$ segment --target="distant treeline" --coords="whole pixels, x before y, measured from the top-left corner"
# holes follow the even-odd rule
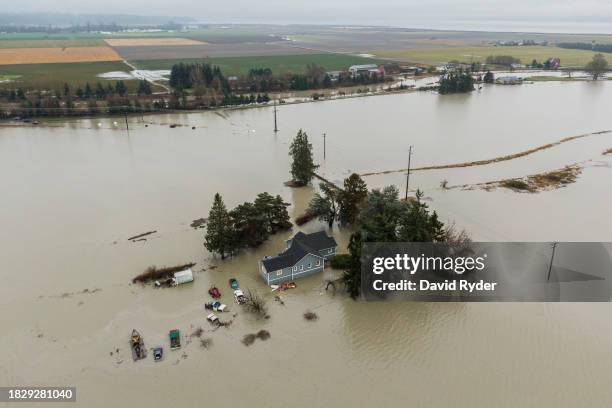
[[[291,73],[280,75],[275,75],[270,68],[255,68],[250,70],[247,75],[239,76],[226,76],[219,67],[205,63],[194,63],[188,64],[180,63],[172,66],[169,84],[176,90],[180,91],[193,88],[194,92],[202,94],[209,90],[226,94],[235,93],[245,93],[272,92],[296,90],[306,90],[328,88],[335,86],[345,86],[377,83],[385,80],[382,76],[369,74],[353,75],[349,72],[341,72],[333,80],[324,68],[313,63],[308,65],[305,73]]]
[[[439,83],[438,92],[441,94],[464,93],[470,92],[474,90],[474,79],[469,71],[461,71],[457,72],[451,72],[444,75],[440,78]]]
[[[591,43],[573,42],[568,43],[560,43],[556,45],[561,48],[571,49],[590,50],[600,52],[612,53],[612,44],[603,44]]]
[[[507,55],[491,55],[486,58],[486,64],[495,65],[504,65],[509,66],[512,64],[518,64],[521,62],[520,59]]]

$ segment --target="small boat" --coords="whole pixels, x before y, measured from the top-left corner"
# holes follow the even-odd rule
[[[208,292],[214,299],[217,299],[221,297],[221,294],[219,290],[216,286],[211,286],[211,287]]]
[[[159,361],[162,359],[163,355],[163,348],[161,347],[155,347],[153,350],[153,355],[154,361]]]
[[[246,299],[242,290],[238,289],[236,290],[234,290],[234,295],[235,301],[239,304],[244,304],[246,301]]]
[[[130,342],[132,351],[133,359],[135,361],[142,359],[146,357],[146,350],[144,346],[144,342],[141,336],[137,330],[133,329]]]
[[[231,289],[235,290],[238,289],[238,282],[235,278],[231,278],[229,281],[229,282]]]
[[[220,312],[224,312],[227,306],[219,301],[212,301],[205,304],[205,306],[206,309],[212,310]]]
[[[181,347],[180,338],[180,332],[178,329],[174,329],[169,332],[170,345],[170,349],[177,349]]]

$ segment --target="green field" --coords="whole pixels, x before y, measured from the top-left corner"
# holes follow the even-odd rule
[[[127,66],[121,62],[85,62],[81,63],[64,63],[42,64],[14,65],[8,65],[0,66],[0,77],[7,76],[19,76],[15,82],[4,83],[0,83],[0,87],[5,88],[12,88],[21,87],[27,89],[60,89],[64,83],[68,83],[74,86],[82,85],[86,82],[94,83],[102,80],[96,77],[97,74],[112,71],[124,71],[129,70]]]
[[[310,54],[267,56],[237,57],[212,58],[208,59],[156,60],[130,61],[141,69],[171,69],[172,65],[181,62],[207,62],[219,66],[225,74],[238,75],[246,74],[252,68],[270,68],[275,74],[290,73],[301,73],[305,72],[307,65],[314,63],[323,67],[329,71],[345,69],[352,65],[359,64],[367,64],[381,62],[378,60],[342,54],[334,54],[326,53],[324,54]]]
[[[551,57],[560,57],[562,66],[583,66],[591,59],[595,52],[584,50],[565,49],[551,46],[479,46],[474,47],[433,48],[402,50],[389,50],[373,52],[376,56],[401,59],[407,61],[434,64],[440,64],[455,60],[468,63],[475,62],[485,62],[487,56],[494,55],[509,55],[518,58],[524,63],[530,63],[534,58],[540,62]]]

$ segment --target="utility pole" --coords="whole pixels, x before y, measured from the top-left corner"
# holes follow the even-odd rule
[[[556,247],[558,243],[556,242],[552,242],[554,243],[551,243],[552,248],[552,252],[550,262],[548,271],[547,282],[549,281],[553,265],[553,262],[555,254]]]
[[[324,161],[326,157],[326,133],[323,133],[324,147],[323,145],[324,149]]]
[[[277,114],[276,103],[276,99],[274,102],[274,131],[275,133],[278,132],[277,121]]]
[[[125,122],[127,131],[129,132],[129,127],[127,115],[127,110],[125,113],[124,111]]]
[[[406,183],[405,200],[408,200],[409,182],[410,167],[411,163],[412,145],[410,145],[409,150],[408,162],[408,166],[406,176]]]

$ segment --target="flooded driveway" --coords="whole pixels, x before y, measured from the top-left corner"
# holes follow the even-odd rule
[[[52,126],[0,128],[1,244],[0,337],[0,383],[15,385],[76,385],[78,406],[104,407],[110,404],[158,407],[199,403],[221,406],[299,407],[364,405],[483,406],[605,406],[612,398],[609,383],[612,354],[612,310],[609,304],[426,304],[357,302],[322,290],[323,275],[300,280],[297,288],[283,295],[284,305],[279,304],[255,272],[258,258],[279,252],[290,233],[276,235],[261,247],[224,262],[211,258],[202,245],[204,230],[194,230],[189,223],[207,215],[215,192],[220,192],[229,208],[252,199],[262,190],[285,197],[292,217],[302,214],[314,192],[313,188],[291,189],[282,185],[289,177],[288,145],[300,127],[309,133],[321,174],[338,183],[352,172],[365,173],[404,169],[409,145],[413,145],[412,167],[421,167],[490,159],[523,151],[573,136],[612,129],[609,110],[612,100],[611,82],[530,83],[517,87],[489,86],[474,94],[445,96],[424,92],[279,106],[279,132],[274,134],[272,108],[136,117],[131,117],[129,134],[121,119],[80,120]],[[601,153],[612,146],[612,133],[602,133],[566,142],[516,159],[479,166],[413,172],[410,188],[420,188],[444,220],[453,220],[479,240],[612,240],[612,157]],[[558,190],[530,194],[501,189],[440,189],[443,178],[454,186],[529,175],[555,169],[578,162],[584,169],[576,182]],[[194,284],[162,291],[128,283],[149,265],[166,266],[196,261]],[[232,301],[227,280],[235,276],[243,288],[255,289],[268,299],[270,320],[260,321],[240,311]],[[210,284],[219,285],[225,302],[237,313],[231,326],[213,331],[206,321],[203,307]],[[132,362],[127,345],[133,327],[141,331],[147,347],[165,346],[165,360]],[[188,339],[181,352],[167,350],[167,331],[178,327],[186,336],[201,326],[213,345],[203,350],[196,338]],[[402,190],[406,179],[401,171],[365,177],[370,188],[395,183]],[[268,329],[272,338],[246,347],[240,342],[245,334]],[[333,233],[343,250],[351,231],[334,229]],[[130,242],[126,238],[155,229],[146,241]],[[309,309],[320,316],[316,322],[304,321],[302,314]],[[304,231],[318,231],[326,226],[315,221],[303,227]],[[323,132],[326,136],[326,157],[323,161]]]

